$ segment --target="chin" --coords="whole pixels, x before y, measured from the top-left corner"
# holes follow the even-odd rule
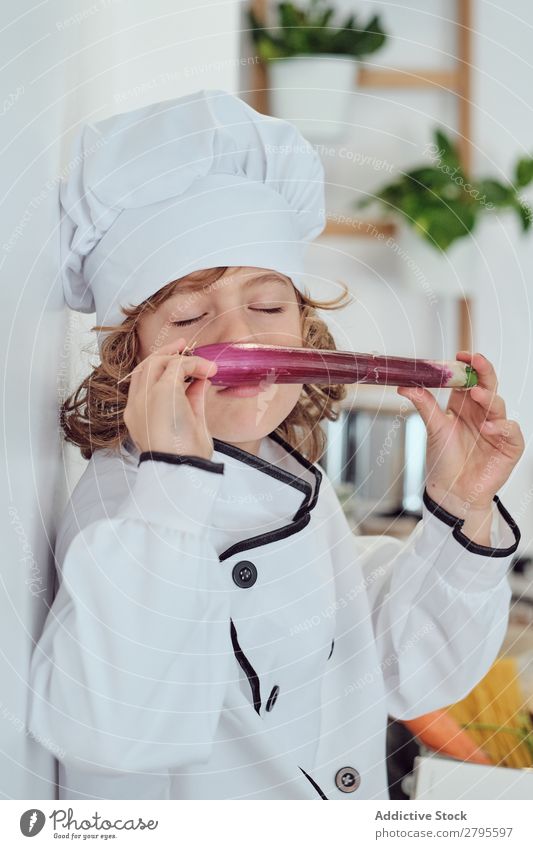
[[[247,412],[241,411],[231,417],[218,418],[211,426],[208,419],[209,432],[212,436],[226,442],[237,443],[252,442],[262,438],[277,428],[284,417],[269,414],[261,415],[261,411],[253,410]]]

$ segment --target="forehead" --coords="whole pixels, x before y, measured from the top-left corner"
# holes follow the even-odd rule
[[[229,286],[246,287],[247,289],[268,283],[272,285],[276,284],[287,291],[293,290],[293,285],[291,279],[279,272],[267,269],[247,267],[238,267],[240,268],[229,269],[216,280],[208,277],[197,279],[183,279],[177,283],[172,296],[203,290],[207,292],[223,289]]]

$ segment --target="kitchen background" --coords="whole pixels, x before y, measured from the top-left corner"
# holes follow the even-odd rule
[[[33,639],[39,634],[53,590],[53,547],[56,523],[70,492],[86,465],[75,448],[62,443],[57,424],[57,408],[95,359],[90,330],[95,317],[71,313],[64,307],[58,276],[57,181],[68,173],[70,144],[79,124],[202,88],[225,88],[238,94],[257,108],[294,120],[321,155],[326,170],[328,227],[309,252],[309,279],[317,296],[333,297],[344,280],[353,295],[349,308],[326,315],[340,349],[451,360],[462,346],[484,353],[494,363],[509,417],[519,421],[526,438],[526,453],[499,496],[523,532],[512,578],[515,595],[505,659],[513,658],[512,681],[521,686],[521,711],[533,704],[531,613],[533,537],[533,431],[530,280],[533,267],[533,233],[521,229],[533,196],[528,161],[533,152],[533,69],[530,58],[533,12],[529,0],[513,0],[501,6],[487,0],[331,1],[330,30],[353,13],[361,30],[377,15],[386,38],[357,61],[328,43],[319,51],[292,44],[293,62],[274,57],[274,43],[283,43],[277,2],[198,2],[119,0],[57,0],[38,4],[23,0],[15,8],[1,9],[0,44],[5,63],[1,111],[3,148],[0,267],[2,275],[4,476],[1,645],[2,687],[0,698],[0,794],[8,798],[47,798],[54,779],[55,760],[27,733],[25,676]],[[391,388],[352,387],[338,422],[327,424],[328,449],[323,461],[356,532],[406,536],[420,518],[425,430],[412,405]],[[457,238],[444,253],[438,247],[449,233],[432,229],[433,242],[423,238],[391,204],[355,205],[402,178],[411,216],[427,223],[429,213],[404,175],[421,167],[448,174],[435,158],[437,128],[453,142],[461,163],[471,180],[491,180],[473,234]],[[492,755],[507,768],[527,766],[529,736],[524,736],[521,753]],[[412,735],[396,746],[392,735],[407,731],[391,727],[391,746],[397,752],[426,751]],[[250,18],[250,8],[275,39],[256,40]],[[447,209],[459,182],[450,179],[443,190]],[[322,65],[303,65],[300,54],[312,52]],[[461,189],[453,222],[462,216],[465,190]],[[486,742],[487,750],[503,737],[495,731]],[[448,392],[435,392],[444,407]],[[416,187],[430,177],[419,172]]]

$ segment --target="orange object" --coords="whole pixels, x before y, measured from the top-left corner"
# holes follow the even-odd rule
[[[448,706],[447,711],[471,737],[473,741],[487,752],[495,765],[514,768],[533,768],[533,720],[527,708],[527,700],[522,690],[517,658],[510,656],[499,656],[485,676],[468,695],[454,705]]]
[[[446,709],[440,709],[416,718],[408,720],[402,720],[403,724],[427,747],[442,754],[447,755],[468,762],[489,765],[493,762],[483,749],[479,748],[469,735],[449,713]]]

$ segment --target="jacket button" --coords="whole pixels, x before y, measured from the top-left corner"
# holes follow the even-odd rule
[[[266,704],[266,711],[270,711],[274,705],[277,699],[279,692],[279,686],[275,685],[272,689]]]
[[[349,767],[344,767],[338,770],[335,776],[335,781],[337,788],[343,792],[354,792],[360,786],[361,780],[359,772],[355,768]]]
[[[233,567],[232,575],[233,580],[236,585],[242,588],[248,588],[255,584],[257,577],[257,570],[254,564],[249,561],[240,561]]]

